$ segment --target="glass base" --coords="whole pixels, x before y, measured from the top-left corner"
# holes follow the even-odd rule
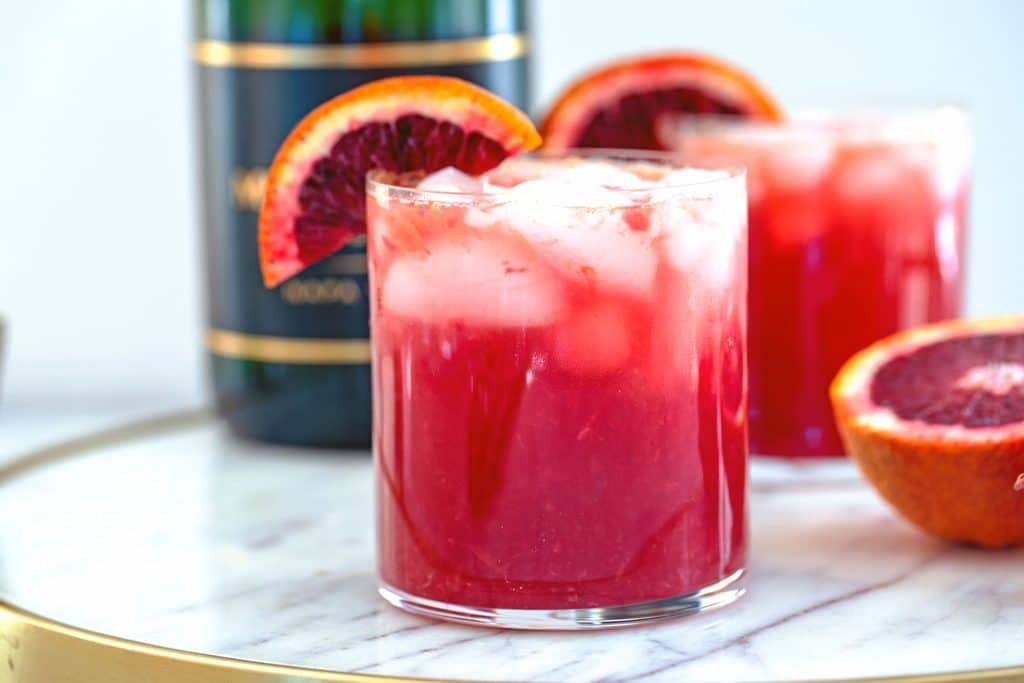
[[[542,630],[577,630],[614,628],[690,616],[730,604],[744,593],[744,570],[741,569],[718,582],[695,592],[658,600],[619,606],[572,609],[508,609],[462,606],[414,596],[382,583],[377,591],[391,605],[409,612],[447,621],[505,629]]]

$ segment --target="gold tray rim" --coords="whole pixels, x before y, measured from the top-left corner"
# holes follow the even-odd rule
[[[59,681],[66,683],[134,683],[142,679],[152,683],[175,683],[185,680],[195,683],[413,683],[445,680],[356,673],[265,662],[189,651],[136,641],[63,623],[19,606],[0,596],[0,680]],[[17,456],[0,466],[0,484],[46,464],[100,449],[201,425],[213,421],[215,413],[211,407],[173,412],[129,422],[57,442]],[[1024,665],[1005,667],[880,677],[826,679],[831,683],[897,682],[902,683],[951,683],[955,681],[1011,681],[1024,683]],[[810,678],[796,683],[810,683]]]

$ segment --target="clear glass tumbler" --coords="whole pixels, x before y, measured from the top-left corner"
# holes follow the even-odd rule
[[[378,564],[381,595],[403,609],[444,619],[514,628],[577,628],[615,626],[687,614],[730,602],[740,594],[746,547],[747,390],[746,369],[746,204],[743,172],[679,169],[667,155],[605,153],[512,158],[482,179],[459,178],[448,184],[377,173],[368,178],[367,216],[371,290]]]
[[[750,235],[750,410],[751,452],[760,455],[795,456],[838,456],[843,454],[828,398],[828,386],[843,363],[856,351],[900,329],[960,315],[964,278],[964,253],[971,140],[965,115],[954,107],[912,111],[806,114],[779,125],[683,121],[668,122],[662,136],[675,148],[704,163],[739,163],[747,167]]]

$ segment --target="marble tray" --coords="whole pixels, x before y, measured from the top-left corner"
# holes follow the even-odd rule
[[[1024,550],[994,552],[948,545],[925,537],[894,516],[863,484],[849,463],[801,464],[754,462],[751,505],[753,544],[747,595],[732,606],[700,616],[655,626],[588,633],[528,633],[488,630],[437,623],[398,612],[376,597],[373,571],[371,466],[367,453],[325,453],[256,445],[232,439],[208,414],[173,415],[112,430],[31,453],[0,468],[0,680],[49,681],[371,681],[377,677],[434,679],[576,681],[782,680],[917,676],[919,680],[1024,679]]]

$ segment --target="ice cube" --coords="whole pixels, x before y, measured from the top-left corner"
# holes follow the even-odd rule
[[[809,191],[823,182],[833,161],[834,155],[834,145],[826,136],[807,133],[792,135],[763,151],[759,170],[763,175],[762,181],[773,189],[790,192]]]
[[[564,176],[531,180],[523,182],[508,190],[501,196],[508,201],[532,206],[531,210],[542,208],[562,209],[568,207],[607,208],[630,203],[630,200],[621,193],[594,183],[578,182]]]
[[[746,206],[744,188],[738,178],[724,182],[681,189],[681,196],[659,203],[652,213],[650,230],[660,241],[667,261],[679,270],[689,274],[700,274],[708,285],[716,289],[727,286],[733,277],[737,258],[736,250],[741,243],[746,222]]]
[[[667,236],[662,242],[666,254],[671,262],[677,269],[687,272],[695,271],[700,264],[710,258],[715,245],[715,237],[712,226],[708,226],[685,211],[672,210],[668,207],[658,207],[652,217],[652,226],[657,226],[658,232]],[[671,223],[671,228],[662,227]]]
[[[650,295],[656,262],[649,234],[631,229],[622,217],[622,194],[601,187],[553,180],[535,180],[523,183],[504,194],[502,203],[490,210],[500,221],[535,245],[539,253],[564,275],[607,291],[642,297]]]
[[[836,228],[848,231],[859,239],[882,239],[888,244],[899,243],[901,249],[915,257],[927,257],[932,245],[932,236],[937,216],[935,189],[927,170],[912,159],[913,150],[883,145],[866,145],[847,148],[838,156],[829,184],[830,212]]]
[[[643,197],[604,185],[628,186],[633,189],[650,188],[655,184],[607,162],[583,161],[569,165],[535,162],[529,163],[504,163],[495,173],[504,174],[505,180],[527,170],[534,176],[505,190],[490,207],[481,208],[535,245],[540,253],[562,274],[608,291],[643,297],[650,295],[657,258],[652,250],[650,236],[642,231],[632,230],[623,218],[624,210]],[[482,215],[474,214],[466,219],[475,226],[488,227],[492,224]],[[490,173],[484,180],[490,182]]]
[[[476,207],[472,207],[467,210],[464,219],[465,223],[470,227],[480,229],[489,227],[495,224],[498,220],[496,216],[481,209]]]
[[[418,189],[429,191],[474,194],[482,192],[483,184],[480,178],[469,175],[453,167],[446,167],[427,176],[416,185]]]
[[[526,327],[546,325],[557,319],[565,308],[564,294],[557,277],[523,242],[503,237],[499,232],[489,232],[462,242],[449,241],[432,244],[423,258],[406,257],[397,259],[386,272],[382,289],[382,307],[392,313],[436,323],[460,320],[473,325],[497,327]]]
[[[688,167],[673,170],[664,175],[658,184],[664,187],[676,187],[687,186],[719,180],[723,180],[729,177],[730,173],[724,170],[717,170]]]
[[[644,189],[654,186],[653,182],[645,180],[619,166],[608,162],[592,161],[584,161],[577,164],[559,167],[546,178],[583,186],[595,186],[610,189]]]
[[[650,297],[652,291],[657,262],[650,235],[646,233],[633,230],[617,214],[593,224],[580,221],[573,227],[559,231],[555,241],[544,252],[561,271],[588,283],[604,291],[642,298]]]
[[[884,202],[891,196],[898,192],[906,171],[895,151],[881,147],[854,147],[844,153],[832,176],[832,190],[839,199],[852,204],[864,201],[875,202],[880,200]]]
[[[644,189],[654,184],[650,178],[643,177],[631,170],[643,171],[650,167],[637,164],[627,166],[607,161],[573,158],[562,160],[555,160],[540,158],[510,158],[481,177],[485,184],[504,189],[517,187],[527,182],[537,180],[556,180],[583,186],[593,186],[614,189]]]

